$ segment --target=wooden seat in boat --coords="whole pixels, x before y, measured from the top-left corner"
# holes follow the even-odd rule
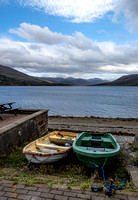
[[[76,138],[75,137],[67,136],[60,137],[56,135],[51,135],[50,137],[49,135],[49,139],[51,142],[58,143],[62,143],[60,144],[64,143],[62,144],[68,143],[72,144],[75,140]]]
[[[55,149],[65,150],[69,148],[70,147],[66,147],[57,145],[58,146],[54,145],[46,144],[38,143],[37,141],[36,146],[38,148],[42,148]]]

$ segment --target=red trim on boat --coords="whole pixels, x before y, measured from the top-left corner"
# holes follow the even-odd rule
[[[68,149],[63,151],[52,153],[38,153],[27,151],[29,152],[25,151],[21,152],[24,154],[26,154],[33,155],[45,157],[43,156],[50,156],[54,155],[63,154],[71,149],[71,147]]]

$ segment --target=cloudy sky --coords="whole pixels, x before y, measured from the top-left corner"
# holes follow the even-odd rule
[[[59,77],[94,78],[96,77],[111,80],[113,80],[123,75],[138,73],[138,0],[55,0],[0,0],[0,64],[11,67],[22,72],[35,76],[41,76],[45,77],[50,76],[55,77]]]

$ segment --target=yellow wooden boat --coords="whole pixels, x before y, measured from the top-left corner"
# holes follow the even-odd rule
[[[63,158],[67,156],[72,147],[73,142],[75,141],[78,135],[77,133],[67,132],[59,131],[55,131],[53,132],[48,134],[30,143],[26,146],[24,148],[22,153],[25,154],[26,157],[30,162],[35,163],[49,163],[58,161]]]

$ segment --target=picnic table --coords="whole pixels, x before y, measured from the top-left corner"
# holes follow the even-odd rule
[[[16,115],[18,108],[13,108],[13,104],[16,102],[0,102],[0,114],[7,113],[14,113]],[[0,115],[0,119],[3,120],[3,119]]]

